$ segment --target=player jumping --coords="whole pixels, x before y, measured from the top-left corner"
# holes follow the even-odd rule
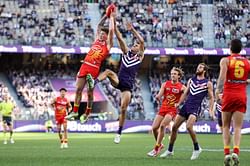
[[[97,83],[107,78],[108,77],[111,82],[112,85],[121,91],[121,104],[120,109],[119,124],[119,128],[115,137],[114,142],[118,144],[120,141],[123,127],[125,122],[126,112],[126,111],[131,99],[131,94],[135,80],[136,74],[142,61],[144,57],[144,40],[140,34],[134,28],[131,23],[127,23],[127,30],[131,31],[136,38],[137,39],[132,47],[129,49],[126,43],[122,37],[122,36],[115,23],[115,33],[117,37],[119,45],[123,53],[122,58],[122,60],[118,75],[112,71],[107,69],[102,73],[100,75],[96,81],[95,82]]]
[[[75,100],[74,103],[73,112],[66,117],[66,119],[71,120],[72,118],[76,118],[79,116],[78,111],[82,96],[82,92],[85,86],[85,85],[87,81],[87,94],[88,96],[87,107],[85,111],[84,115],[81,116],[80,119],[82,123],[86,121],[88,117],[92,110],[93,100],[94,81],[93,78],[96,79],[99,74],[99,72],[102,62],[108,57],[111,47],[113,47],[114,23],[115,17],[115,12],[112,12],[110,18],[109,25],[109,29],[102,27],[107,17],[106,15],[103,16],[98,25],[97,32],[96,40],[95,40],[85,58],[77,75],[76,86]]]

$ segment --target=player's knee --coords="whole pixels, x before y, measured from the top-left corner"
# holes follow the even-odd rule
[[[166,126],[165,124],[161,124],[160,127],[161,130],[165,130]]]
[[[122,106],[121,110],[121,114],[125,115],[126,113],[126,108],[125,110]]]
[[[188,131],[192,131],[193,129],[193,125],[188,124],[187,123],[186,128]]]
[[[78,86],[76,88],[76,92],[77,94],[81,94],[83,89],[82,87]]]
[[[121,111],[122,113],[126,113],[127,107],[127,105],[123,104],[121,106]]]
[[[157,132],[158,128],[157,126],[152,126],[152,130],[153,132]]]
[[[173,133],[177,132],[178,128],[177,126],[173,125],[172,129],[172,133]]]

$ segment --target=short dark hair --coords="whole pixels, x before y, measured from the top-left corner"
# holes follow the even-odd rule
[[[107,27],[101,27],[100,30],[101,31],[105,32],[107,35],[109,32],[109,28]]]
[[[238,39],[233,39],[232,41],[231,39],[230,49],[232,53],[236,53],[237,54],[241,52],[243,45],[242,47],[242,42]]]
[[[59,90],[60,92],[63,91],[67,92],[68,91],[64,88],[62,88]]]

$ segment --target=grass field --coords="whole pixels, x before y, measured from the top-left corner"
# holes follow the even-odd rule
[[[0,165],[3,166],[75,166],[83,165],[81,166],[153,166],[151,165],[164,166],[188,166],[218,166],[223,165],[223,156],[221,135],[210,135],[200,134],[198,137],[200,144],[204,150],[198,160],[192,161],[190,159],[193,147],[189,135],[183,134],[179,134],[175,147],[175,154],[173,158],[164,159],[158,158],[150,158],[145,154],[152,149],[154,143],[153,136],[149,134],[124,134],[120,144],[113,144],[113,138],[114,134],[85,134],[69,133],[69,149],[60,149],[60,147],[57,134],[39,133],[15,133],[15,144],[8,144],[6,145],[0,144]],[[244,135],[242,138],[242,151],[240,157],[241,166],[245,166],[250,165],[250,135]],[[163,141],[167,146],[167,140]]]

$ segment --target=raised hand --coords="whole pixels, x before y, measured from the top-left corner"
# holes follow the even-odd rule
[[[128,22],[126,23],[127,29],[128,30],[130,31],[134,28],[133,27],[132,23]]]

